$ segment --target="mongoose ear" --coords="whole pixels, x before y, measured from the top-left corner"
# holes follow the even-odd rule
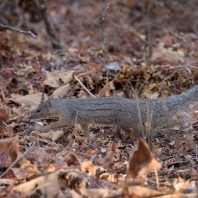
[[[52,104],[49,98],[47,101],[47,105],[49,109],[50,108],[52,107]]]

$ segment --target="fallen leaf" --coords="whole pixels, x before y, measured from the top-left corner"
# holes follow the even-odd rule
[[[65,84],[69,83],[73,78],[73,75],[74,71],[72,70],[64,70],[62,71],[58,71],[50,72],[46,74],[46,78],[43,82],[43,84],[49,86],[49,87],[58,88],[60,87],[60,81],[61,81]]]
[[[17,183],[16,180],[12,179],[8,179],[2,178],[4,179],[0,179],[0,185],[3,186],[3,185],[10,186],[14,186],[15,183]]]
[[[0,126],[2,123],[2,121],[6,122],[9,118],[9,114],[8,110],[0,108]]]
[[[106,83],[103,89],[104,89],[104,96],[107,96],[105,97],[110,96],[110,92],[111,90],[115,90],[114,82],[112,81],[110,81]]]
[[[105,68],[109,70],[119,71],[120,69],[120,67],[118,63],[116,62],[110,62],[109,64],[105,65]]]
[[[96,171],[97,167],[93,165],[93,162],[91,161],[84,161],[81,165],[81,171],[87,173],[93,173],[91,174],[96,175]]]
[[[22,154],[19,149],[19,145],[17,140],[15,139],[1,139],[0,142],[0,166],[1,168],[8,167],[19,157],[22,155]],[[27,162],[27,161],[23,156],[15,165],[15,166],[20,165]]]
[[[82,194],[83,195],[86,197],[101,198],[101,197],[103,198],[118,197],[121,195],[121,190],[117,189],[119,190],[114,190],[101,188],[91,189],[84,189],[86,188],[82,189],[81,187],[80,191]]]
[[[46,139],[51,140],[52,140],[53,137],[55,132],[50,132],[46,133],[39,133],[39,136]]]
[[[114,153],[116,152],[113,151],[109,151],[105,157],[103,159],[103,164],[111,163],[114,157]]]
[[[133,177],[131,178],[135,178],[138,174],[139,176],[142,175],[146,174],[149,172],[154,169],[157,169],[161,167],[161,165],[152,155],[146,142],[141,139],[140,138],[138,149],[134,152],[133,156],[129,162],[129,166],[127,175]]]
[[[79,136],[75,136],[75,138],[76,140],[81,142],[86,143],[88,142],[88,138]]]
[[[19,186],[14,187],[14,191],[15,190],[18,192],[22,193],[23,196],[32,196],[38,192],[38,191],[44,195],[49,198],[53,198],[57,196],[59,191],[60,186],[59,188],[58,176],[56,172],[51,174],[43,176],[33,179],[32,180],[18,185]]]
[[[168,49],[164,48],[164,46],[161,42],[158,47],[153,50],[151,57],[151,61],[161,60],[171,62],[184,62],[184,53],[181,51],[172,51]]]
[[[77,158],[74,154],[69,152],[69,154],[68,152],[64,159],[64,161],[66,161],[68,165],[69,166],[74,165],[76,165],[74,166],[79,165],[78,159]]]
[[[174,187],[176,191],[176,192],[180,192],[187,188],[188,184],[189,186],[190,180],[185,180],[179,177],[180,178],[175,179],[173,183]]]
[[[27,106],[37,106],[41,103],[42,99],[42,97],[43,93],[37,93],[39,94],[35,94],[23,96],[19,98],[15,99],[14,99],[9,100],[19,105],[25,104]],[[45,93],[44,96],[44,101],[48,99],[47,95]]]
[[[160,196],[164,194],[163,192],[155,190],[140,186],[129,186],[128,189],[129,195],[133,195],[134,197],[134,195],[138,197],[142,197],[144,198],[151,197]]]
[[[65,85],[60,87],[54,91],[52,95],[50,96],[53,98],[64,98],[67,94],[70,88],[70,84],[69,83]]]
[[[62,130],[58,130],[57,132],[56,130],[52,137],[52,141],[54,142],[60,138],[64,136],[64,131]]]

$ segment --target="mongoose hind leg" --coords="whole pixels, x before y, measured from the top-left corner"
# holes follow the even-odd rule
[[[90,137],[89,128],[88,124],[86,123],[82,123],[80,124],[82,129],[84,132],[84,136],[88,138]]]

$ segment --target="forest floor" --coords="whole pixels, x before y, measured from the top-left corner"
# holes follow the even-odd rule
[[[126,97],[132,99],[153,99],[166,97],[179,94],[196,85],[198,77],[198,29],[196,21],[198,12],[194,7],[198,6],[196,1],[152,1],[121,1],[113,0],[106,3],[98,1],[77,1],[52,0],[47,3],[49,22],[54,25],[56,34],[62,49],[54,49],[49,33],[45,28],[46,24],[37,10],[25,1],[21,1],[14,9],[9,2],[5,2],[4,11],[0,10],[11,26],[24,31],[31,31],[38,37],[34,38],[31,34],[17,31],[10,28],[1,27],[0,32],[0,124],[0,169],[0,197],[63,197],[189,197],[197,197],[198,174],[196,136],[196,124],[194,124],[189,137],[178,128],[173,135],[166,137],[155,137],[152,141],[152,148],[151,152],[143,140],[134,138],[134,145],[128,141],[129,137],[112,126],[100,126],[94,125],[90,127],[92,140],[90,141],[83,137],[83,132],[78,125],[65,129],[52,130],[41,133],[35,131],[31,132],[31,123],[27,120],[42,100],[50,97],[59,98],[79,98],[115,96]],[[45,125],[52,121],[42,120],[36,124]]]

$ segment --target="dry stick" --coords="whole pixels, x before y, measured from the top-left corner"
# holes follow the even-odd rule
[[[114,0],[112,0],[112,1],[108,3],[106,0],[106,6],[105,13],[108,17],[109,16],[111,15],[108,15],[107,10],[111,9],[110,8],[110,4],[112,4]]]
[[[162,66],[165,68],[165,67],[169,67],[170,70],[173,70],[181,68],[182,69],[192,69],[197,70],[197,67],[196,66],[188,65],[179,65],[175,66],[167,65]],[[154,66],[154,68],[161,68],[161,66]]]
[[[140,125],[143,139],[145,137],[143,124],[140,110],[139,100],[137,100],[137,105],[138,115],[140,123]]]
[[[151,126],[153,111],[153,107],[151,103],[153,102],[150,100],[146,100],[146,118],[147,116],[146,120],[146,124],[147,122],[146,127],[146,133],[147,141],[149,145],[149,146],[151,150],[152,145],[151,144]]]
[[[108,10],[110,5],[113,1],[109,3],[108,4],[108,0],[106,0],[106,9],[104,15],[101,11],[100,16],[100,22],[99,20],[100,26],[100,34],[102,35],[100,35],[102,43],[102,49],[105,56],[107,55],[106,39],[105,36],[105,23],[104,25],[107,15],[107,8]]]
[[[36,7],[40,13],[45,23],[46,29],[47,32],[49,36],[52,43],[53,48],[56,49],[62,49],[59,39],[56,33],[56,31],[51,21],[51,20],[48,15],[47,12],[46,0],[43,1],[43,4],[40,4],[38,0],[33,0],[34,3]]]
[[[94,98],[96,98],[84,85],[78,78],[78,77],[74,75],[74,77],[80,84],[85,90],[85,92],[86,90],[88,94]]]
[[[14,165],[24,156],[32,150],[35,145],[35,141],[32,146],[24,153],[14,161],[10,167],[4,172],[0,175],[0,178],[2,178]]]
[[[103,15],[101,12],[100,17],[100,30],[102,45],[102,49],[105,55],[107,54],[106,41],[105,36],[105,32],[104,23],[106,18],[106,14],[105,13],[103,17]]]
[[[1,27],[15,31],[21,33],[26,34],[30,34],[33,38],[37,38],[37,37],[33,32],[29,31],[25,31],[9,26],[5,26],[7,25],[0,24],[0,28]]]
[[[155,170],[156,181],[157,187],[159,191],[159,182],[158,173],[155,167],[154,172]]]
[[[121,190],[122,195],[124,193],[127,182],[128,177],[128,173],[127,173],[122,187]]]

